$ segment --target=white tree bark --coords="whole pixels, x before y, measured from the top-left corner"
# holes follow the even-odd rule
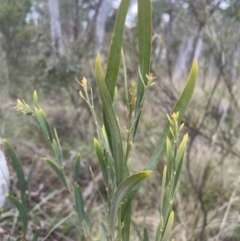
[[[9,171],[8,169],[6,160],[2,151],[0,147],[0,208],[3,208],[5,206],[6,202],[6,195],[8,194],[9,188],[9,182],[10,184],[9,175]],[[2,143],[1,139],[0,141],[0,145]]]
[[[103,42],[105,33],[105,26],[106,22],[109,12],[112,8],[112,6],[111,1],[107,0],[103,0],[99,9],[96,21],[96,25],[95,30],[96,30],[97,46],[97,52],[100,52],[102,49]]]
[[[184,76],[188,75],[189,71],[189,64],[193,64],[191,62],[194,58],[198,59],[199,58],[202,47],[202,41],[199,37],[197,40],[197,43],[195,47],[194,45],[194,41],[196,37],[194,36],[190,36],[192,37],[184,37],[180,46],[179,52],[176,64],[174,68],[173,75],[173,79],[175,80],[179,79]],[[193,59],[190,59],[191,56],[193,56]]]
[[[59,5],[58,0],[48,0],[49,12],[50,16],[51,34],[52,42],[52,46],[57,55],[63,56],[64,54],[64,48],[62,34],[60,21],[59,16]]]

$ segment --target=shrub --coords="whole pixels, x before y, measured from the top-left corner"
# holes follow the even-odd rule
[[[155,240],[169,240],[174,219],[173,202],[180,175],[182,169],[187,140],[187,134],[181,139],[179,135],[182,128],[181,121],[194,90],[197,74],[197,62],[194,61],[187,83],[171,114],[167,116],[168,122],[163,131],[154,152],[142,171],[134,174],[130,173],[128,160],[138,129],[145,97],[149,88],[153,85],[153,76],[149,73],[150,65],[151,41],[151,1],[138,1],[139,58],[139,67],[137,83],[129,83],[126,73],[126,67],[123,49],[121,47],[125,20],[129,5],[129,0],[122,0],[118,12],[111,44],[106,72],[103,71],[100,55],[97,55],[95,66],[96,81],[100,99],[102,104],[102,121],[97,116],[95,110],[92,91],[86,78],[79,82],[82,88],[80,95],[88,104],[95,122],[97,136],[94,140],[94,146],[99,163],[106,192],[106,199],[101,196],[104,209],[103,219],[98,223],[98,227],[93,226],[90,215],[86,212],[85,205],[80,185],[77,183],[81,159],[80,153],[76,156],[72,179],[67,176],[64,167],[64,160],[61,145],[56,130],[51,127],[44,112],[39,106],[37,91],[33,93],[34,106],[32,107],[22,100],[18,100],[16,108],[24,114],[34,118],[44,134],[51,149],[54,159],[48,158],[44,159],[50,168],[55,172],[69,196],[75,210],[59,220],[41,240],[46,240],[54,230],[71,219],[76,220],[75,225],[80,240],[95,240],[94,236],[101,228],[106,240],[130,241],[131,229],[131,211],[135,196],[143,184],[145,179],[148,178],[166,151],[167,155],[167,161],[162,176],[160,206],[160,219],[156,231]],[[20,192],[17,197],[8,194],[8,199],[18,209],[22,222],[22,234],[17,240],[37,240],[41,237],[38,230],[32,234],[29,230],[29,220],[32,214],[26,196],[27,191],[31,193],[32,169],[26,178],[20,161],[10,143],[4,139],[4,144],[11,158],[13,167],[17,174]],[[127,112],[127,122],[123,129],[120,125],[115,107],[118,103],[116,99],[116,82],[121,59],[125,75],[124,79],[125,101]],[[147,228],[144,226],[141,240],[150,240]]]

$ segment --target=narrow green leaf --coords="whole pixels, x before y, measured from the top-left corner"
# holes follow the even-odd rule
[[[113,158],[116,176],[117,185],[119,185],[123,178],[123,171],[124,157],[123,153],[122,140],[119,127],[118,122],[116,118],[112,104],[111,98],[108,92],[105,82],[103,78],[103,74],[101,64],[100,55],[98,55],[96,59],[95,67],[97,83],[98,88],[101,100],[103,107],[104,119],[104,123],[108,137]]]
[[[62,154],[59,149],[58,145],[55,139],[53,139],[52,146],[56,159],[58,163],[58,165],[62,166]]]
[[[178,148],[175,160],[176,166],[177,167],[184,154],[186,149],[186,145],[188,140],[188,134],[185,134]]]
[[[94,138],[94,145],[95,149],[99,162],[102,173],[105,186],[107,187],[108,183],[108,172],[106,163],[105,159],[104,154],[100,145],[97,139]]]
[[[51,234],[53,232],[59,227],[63,224],[68,221],[69,217],[70,219],[74,213],[73,211],[72,213],[71,213],[66,217],[62,219],[61,219],[51,228],[46,236],[42,239],[40,240],[43,241],[49,240],[48,238]],[[58,220],[58,219],[59,218],[55,219]]]
[[[77,213],[79,217],[80,220],[83,220],[84,218],[84,203],[81,191],[79,186],[75,181],[74,186],[75,203],[77,212]]]
[[[23,241],[24,240],[22,235],[20,236],[15,240],[18,241]]]
[[[46,158],[44,158],[44,159],[54,171],[57,175],[61,181],[64,185],[64,186],[68,187],[65,176],[63,172],[63,169],[59,167],[53,162],[50,160]]]
[[[171,232],[174,220],[174,212],[172,211],[169,217],[166,228],[165,228],[163,236],[161,241],[169,241],[170,232]]]
[[[38,101],[38,97],[36,89],[33,93],[33,99],[35,107],[39,108]]]
[[[101,224],[100,224],[104,234],[106,240],[110,239],[109,238],[108,230],[107,230],[106,226],[102,221]]]
[[[111,229],[114,230],[118,209],[123,198],[128,194],[130,190],[134,187],[141,181],[149,176],[152,172],[153,171],[143,171],[132,175],[128,177],[122,182],[120,184],[114,194],[110,209],[110,215]]]
[[[28,186],[28,198],[30,204],[31,202],[31,193],[32,189],[31,191],[32,187],[32,176],[36,163],[36,157],[34,157],[32,161],[32,162],[28,176],[28,182],[27,180]]]
[[[28,233],[27,232],[28,222],[28,216],[26,211],[24,207],[20,201],[14,197],[8,194],[7,197],[9,200],[17,209],[18,210],[23,223],[22,229],[24,234]]]
[[[34,235],[32,241],[38,241],[38,239],[40,231],[38,228],[36,231],[35,229]]]
[[[115,23],[114,31],[112,37],[110,51],[108,59],[108,63],[105,81],[111,100],[112,101],[113,99],[116,82],[120,63],[121,53],[121,49],[122,43],[123,33],[125,22],[126,17],[129,6],[130,0],[122,0],[119,7],[116,20]]]
[[[80,170],[80,165],[81,157],[80,153],[78,153],[75,160],[74,173],[73,179],[74,183],[77,182],[79,176]]]
[[[35,107],[35,112],[37,120],[41,128],[44,133],[48,138],[51,142],[51,143],[53,142],[53,138],[50,126],[48,122],[44,112],[41,108],[39,109]]]
[[[136,109],[139,109],[141,103],[144,95],[144,85],[147,85],[147,76],[145,75],[149,75],[150,65],[151,46],[152,24],[151,5],[151,1],[149,0],[141,1],[143,0],[138,0],[138,24],[139,46],[139,62],[141,76],[138,77],[138,81],[137,98]],[[142,79],[143,77],[144,84],[142,83],[141,77],[142,75]]]
[[[183,163],[184,159],[184,155],[183,155],[178,164],[176,172],[174,179],[174,193],[177,187],[177,185],[179,181],[181,172],[182,172]]]
[[[126,214],[124,216],[124,220],[123,218],[122,223],[124,223],[124,225],[122,231],[122,240],[127,241],[131,240],[130,239],[130,235],[131,221],[131,215],[132,217],[131,209],[131,205],[128,205],[126,210]]]
[[[121,53],[122,61],[124,76],[124,90],[125,104],[127,107],[129,111],[129,105],[128,90],[128,84],[127,75],[127,71],[125,57],[123,49],[121,49]]]
[[[26,182],[24,172],[20,161],[13,148],[9,142],[5,139],[3,139],[3,141],[4,145],[8,152],[12,161],[12,165],[14,169],[17,174],[18,182],[20,188],[21,196],[21,200],[24,205],[25,203],[25,198],[26,186]]]
[[[166,176],[168,167],[165,165],[164,168],[162,178],[161,192],[161,196],[160,201],[161,199],[160,204],[160,210],[162,216],[163,214],[163,210],[164,212],[163,208],[164,202],[165,192],[166,180]]]
[[[163,231],[164,227],[164,222],[162,214],[160,217],[160,220],[157,228],[155,241],[161,241]]]
[[[174,161],[173,158],[173,152],[172,148],[171,143],[168,137],[167,136],[166,143],[167,159],[168,166],[167,171],[167,178],[168,182],[169,182],[171,175],[171,173],[174,167],[173,166]]]
[[[54,132],[58,148],[58,157],[59,161],[58,159],[60,165],[62,166],[63,165],[63,161],[62,150],[58,136],[56,129],[54,127]]]
[[[89,234],[91,231],[91,222],[89,217],[85,211],[84,213],[84,221],[85,221]]]
[[[137,88],[137,100],[135,108],[135,124],[133,130],[133,138],[134,140],[136,134],[141,115],[141,110],[145,91],[145,87],[147,84],[148,78],[147,80],[147,75],[149,75],[150,67],[151,45],[152,26],[151,1],[149,0],[141,1],[143,0],[138,0],[138,24],[139,46],[139,72]]]
[[[192,96],[195,86],[197,77],[198,69],[197,61],[195,60],[193,63],[193,65],[189,75],[188,80],[184,89],[182,93],[173,110],[173,113],[179,112],[179,115],[178,122],[181,123],[184,114],[186,110]],[[166,144],[165,146],[166,139],[169,134],[169,122],[165,127],[163,132],[158,143],[152,156],[150,160],[147,164],[145,168],[145,170],[153,170],[165,152]]]
[[[149,241],[149,237],[148,232],[146,226],[144,226],[144,232],[142,233],[144,233],[143,237],[143,241]]]
[[[184,114],[186,110],[191,98],[194,91],[195,86],[197,77],[198,69],[198,65],[196,60],[194,60],[193,65],[190,72],[186,85],[181,95],[174,108],[173,113],[179,112],[179,115],[178,122],[181,123]],[[153,170],[162,157],[165,152],[166,148],[166,139],[169,135],[170,131],[169,130],[170,125],[167,123],[159,140],[157,144],[154,152],[150,160],[145,167],[144,170]],[[139,183],[132,191],[130,196],[128,198],[128,202],[132,202],[131,201],[137,192],[140,188],[142,184],[143,183]]]

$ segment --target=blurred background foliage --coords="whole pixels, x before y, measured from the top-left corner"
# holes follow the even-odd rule
[[[135,171],[140,170],[143,163],[151,154],[159,134],[166,119],[166,113],[170,112],[183,87],[193,59],[197,58],[199,62],[199,70],[198,86],[185,118],[186,129],[189,133],[189,143],[184,172],[176,206],[178,211],[173,234],[179,240],[239,240],[239,228],[240,192],[238,188],[240,167],[239,131],[240,127],[239,115],[240,33],[240,0],[152,0],[153,14],[152,53],[151,71],[156,78],[154,87],[150,91],[146,100],[145,110],[131,160],[131,168]],[[40,135],[33,122],[23,117],[13,109],[17,98],[29,100],[34,89],[38,90],[41,104],[52,124],[58,131],[64,149],[66,165],[70,167],[75,154],[80,151],[85,158],[82,165],[84,174],[79,178],[89,203],[98,202],[99,198],[95,198],[89,191],[89,182],[93,185],[91,175],[87,172],[90,164],[97,175],[98,170],[93,152],[92,141],[94,134],[94,125],[87,107],[78,94],[80,87],[75,78],[79,80],[85,75],[93,89],[95,106],[100,107],[99,101],[96,97],[96,86],[94,76],[94,63],[96,55],[100,51],[104,63],[106,62],[119,0],[101,0],[0,0],[0,125],[0,135],[14,144],[24,165],[28,170],[33,156],[37,154],[39,161],[36,167],[40,170],[33,185],[38,196],[36,203],[41,199],[40,193],[49,193],[51,188],[45,184],[50,180],[55,189],[60,183],[53,184],[53,175],[48,176],[49,170],[41,165],[41,158],[49,155],[44,145],[44,137]],[[136,15],[137,8],[136,1],[132,0],[126,24],[123,44],[127,65],[127,71],[130,82],[135,81],[138,68],[138,61]],[[148,204],[149,214],[154,213],[154,208],[158,208],[156,190],[159,190],[163,163],[149,182],[150,189],[140,191],[134,222],[141,223],[138,216],[144,206]],[[119,111],[121,124],[124,120],[126,111],[122,103],[123,74],[120,70],[119,84]],[[149,215],[146,221],[150,227],[155,228],[154,215]],[[139,140],[146,140],[144,145],[137,144]],[[1,226],[7,229],[7,220]],[[147,194],[149,198],[140,198]],[[14,184],[14,173],[11,180]],[[56,240],[61,240],[59,235]]]

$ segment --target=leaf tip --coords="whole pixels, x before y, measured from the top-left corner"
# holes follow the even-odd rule
[[[198,62],[196,58],[193,60],[192,68],[196,73],[197,75],[198,73]]]

